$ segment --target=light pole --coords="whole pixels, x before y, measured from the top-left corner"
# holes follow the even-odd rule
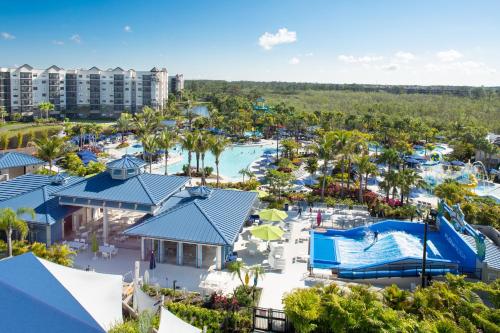
[[[423,248],[422,267],[422,277],[421,284],[422,288],[425,288],[426,284],[426,260],[427,240],[427,233],[428,223],[426,218],[424,221],[424,233]]]

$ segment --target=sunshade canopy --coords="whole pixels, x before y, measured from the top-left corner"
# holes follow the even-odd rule
[[[258,226],[251,229],[250,231],[252,235],[260,239],[267,241],[277,240],[282,238],[281,237],[283,236],[284,232],[281,228],[267,224],[263,224],[265,225]]]
[[[286,212],[276,209],[266,209],[259,212],[259,215],[261,219],[269,221],[281,221],[287,218],[288,216]]]

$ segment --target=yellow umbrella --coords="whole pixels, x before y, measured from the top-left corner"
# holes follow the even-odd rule
[[[271,241],[281,239],[282,235],[283,237],[284,232],[281,228],[267,224],[259,226],[257,226],[251,229],[250,231],[252,235],[260,239],[267,241]]]
[[[258,197],[260,198],[264,198],[269,196],[268,192],[261,190],[253,190],[250,192],[254,192],[258,193]]]
[[[276,209],[266,209],[259,212],[259,215],[262,220],[271,221],[281,221],[287,218],[288,216],[286,212]]]

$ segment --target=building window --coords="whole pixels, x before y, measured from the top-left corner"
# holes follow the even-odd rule
[[[46,97],[46,94],[44,93],[42,93],[42,97]]]
[[[60,87],[60,90],[64,90],[64,87]]]
[[[46,84],[46,81],[44,80],[42,80],[42,84]]]
[[[33,86],[33,90],[37,90],[39,88],[35,86],[34,88]]]

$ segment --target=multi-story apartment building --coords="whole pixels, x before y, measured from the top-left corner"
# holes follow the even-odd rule
[[[120,67],[104,70],[94,67],[87,70],[83,69],[63,69],[56,66],[52,66],[46,69],[36,69],[28,65],[24,65],[17,68],[0,68],[0,106],[4,106],[10,116],[17,113],[23,116],[40,116],[38,105],[43,102],[50,102],[56,106],[51,116],[60,116],[90,118],[116,118],[123,112],[127,111],[133,113],[140,111],[145,105],[157,109],[162,109],[168,98],[168,71],[164,68],[160,69],[154,68],[149,71],[124,70]]]
[[[175,94],[182,92],[184,89],[184,81],[183,74],[176,74],[176,75],[168,77],[169,81],[169,92]]]

